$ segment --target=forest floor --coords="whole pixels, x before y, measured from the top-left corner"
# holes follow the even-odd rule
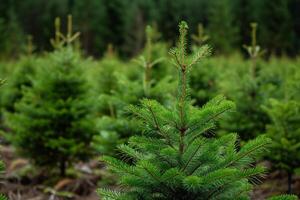
[[[105,165],[96,159],[86,163],[79,163],[75,165],[75,169],[68,173],[68,178],[59,178],[57,179],[45,176],[46,172],[41,172],[37,173],[29,163],[29,161],[23,158],[17,157],[15,151],[9,146],[0,146],[0,155],[6,166],[6,171],[0,182],[0,193],[4,193],[11,200],[63,200],[67,199],[74,200],[99,200],[95,190],[103,185],[111,185],[115,182],[115,178],[106,170]],[[263,183],[257,186],[251,196],[253,200],[262,200],[272,195],[285,193],[287,189],[287,179],[284,173],[277,171],[267,175]],[[293,177],[293,191],[300,195],[300,176]]]

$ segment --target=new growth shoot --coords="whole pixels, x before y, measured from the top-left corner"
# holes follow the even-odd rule
[[[152,73],[152,68],[163,60],[164,58],[153,59],[152,57],[154,41],[157,37],[157,35],[156,31],[152,27],[148,25],[146,28],[146,39],[145,54],[141,56],[137,59],[134,61],[136,62],[141,66],[144,68],[144,73],[143,84],[144,92],[145,96],[149,97],[150,95],[150,90],[152,82],[151,71]]]
[[[250,22],[251,32],[251,45],[243,45],[243,46],[247,51],[252,61],[252,67],[251,71],[252,75],[255,79],[256,76],[256,74],[257,66],[256,68],[257,59],[261,57],[265,52],[265,50],[262,50],[260,46],[258,45],[257,44],[257,23],[253,22],[251,24]]]
[[[61,21],[59,17],[58,16],[55,20],[54,27],[55,25],[55,37],[54,39],[50,39],[50,42],[55,49],[63,47],[65,45],[70,46],[72,42],[73,42],[80,36],[80,32],[77,32],[73,34],[73,24],[72,15],[68,15],[67,22],[67,34],[64,35],[61,31]]]
[[[193,40],[194,40],[198,47],[199,46],[200,46],[207,42],[207,39],[208,41],[210,37],[208,37],[210,36],[206,34],[202,23],[199,23],[198,26],[198,33],[196,34],[192,34],[192,36],[191,36]]]

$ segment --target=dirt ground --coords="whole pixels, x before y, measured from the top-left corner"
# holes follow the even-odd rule
[[[2,176],[0,183],[0,193],[4,193],[11,200],[60,200],[64,199],[77,200],[100,200],[96,193],[97,188],[101,187],[101,185],[109,184],[115,180],[107,171],[104,164],[95,159],[87,163],[79,163],[75,165],[75,170],[70,174],[74,173],[68,178],[62,178],[54,180],[45,176],[46,172],[41,172],[38,174],[30,164],[28,160],[17,157],[13,149],[8,146],[0,146],[0,155],[6,166],[6,172]],[[252,200],[262,200],[272,195],[285,193],[287,190],[287,179],[284,173],[278,171],[268,174],[262,184],[257,186],[252,194]],[[300,195],[300,177],[293,177],[293,191]]]

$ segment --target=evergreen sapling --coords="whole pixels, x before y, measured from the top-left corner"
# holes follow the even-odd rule
[[[216,96],[217,92],[216,81],[218,77],[218,64],[217,66],[214,62],[210,62],[212,61],[208,59],[207,60],[203,60],[203,62],[201,62],[201,67],[199,67],[195,66],[193,72],[190,76],[191,94],[191,98],[195,101],[195,105],[201,106],[211,99]],[[192,37],[194,44],[192,47],[192,51],[195,52],[199,49],[198,48],[205,44],[210,37],[206,33],[202,24],[200,23],[198,26],[198,32],[197,34],[193,34]]]
[[[288,193],[292,193],[292,179],[296,169],[300,166],[300,157],[299,153],[300,149],[300,97],[298,92],[300,88],[299,79],[300,77],[300,73],[296,73],[286,77],[286,82],[283,86],[282,90],[284,91],[284,99],[269,99],[269,105],[263,106],[264,111],[267,113],[271,120],[271,123],[268,124],[266,128],[267,134],[272,140],[273,144],[270,149],[272,153],[268,155],[268,159],[273,163],[273,168],[283,170],[287,173],[288,177]]]
[[[252,165],[260,154],[265,151],[266,146],[270,144],[270,140],[263,136],[248,142],[238,152],[236,149],[237,135],[233,133],[225,135],[220,138],[208,137],[208,133],[214,128],[218,119],[224,114],[234,108],[234,104],[220,96],[216,97],[201,108],[193,107],[189,95],[189,75],[194,64],[198,62],[204,57],[208,55],[210,50],[208,46],[204,46],[199,49],[191,61],[187,60],[186,53],[186,36],[188,27],[184,21],[179,24],[180,35],[177,47],[171,50],[173,60],[179,75],[178,94],[176,102],[173,108],[168,108],[153,100],[145,99],[141,101],[141,106],[129,106],[130,111],[139,118],[143,124],[143,135],[130,137],[128,144],[119,146],[119,150],[123,152],[125,160],[130,160],[132,164],[107,156],[102,158],[109,166],[115,172],[120,176],[121,191],[113,191],[106,189],[99,189],[98,192],[102,199],[143,200],[150,199],[176,199],[180,200],[187,199],[191,200],[196,199],[223,199],[250,199],[249,194],[253,184],[258,182],[265,171],[264,167]]]
[[[115,57],[102,60],[101,74],[97,79],[101,93],[99,98],[98,111],[101,116],[97,122],[97,128],[101,130],[99,135],[95,136],[95,148],[104,155],[112,155],[116,153],[116,145],[125,141],[132,135],[136,135],[140,133],[138,121],[129,116],[126,107],[131,104],[137,105],[140,99],[147,97],[151,97],[166,105],[170,103],[170,99],[173,98],[170,91],[174,90],[174,83],[170,77],[168,76],[159,77],[159,79],[154,79],[154,74],[160,74],[163,67],[163,57],[157,51],[157,34],[153,28],[147,25],[146,32],[146,42],[145,49],[142,55],[130,63],[122,63]]]
[[[251,59],[249,65],[244,65],[244,62],[238,63],[238,61],[230,65],[228,70],[221,76],[221,80],[219,83],[220,90],[231,100],[236,101],[237,112],[233,113],[222,121],[221,127],[227,131],[237,131],[240,135],[241,139],[245,141],[252,139],[265,132],[265,125],[268,121],[268,118],[261,108],[261,106],[265,101],[266,92],[262,86],[266,84],[261,74],[261,66],[258,59],[263,55],[264,51],[257,45],[256,36],[257,27],[256,23],[251,23],[251,35],[252,41],[250,46],[244,45],[244,47],[247,51]]]
[[[300,149],[300,105],[299,101],[291,100],[282,102],[271,98],[269,107],[265,107],[265,111],[267,112],[271,119],[271,123],[267,125],[267,135],[272,139],[273,143],[270,149],[272,153],[267,158],[272,161],[274,168],[283,170],[287,172],[288,178],[288,193],[292,193],[292,177],[300,164],[300,157],[299,153]]]
[[[56,41],[53,45],[57,48],[53,53],[49,53],[45,58],[40,61],[34,77],[31,76],[32,86],[23,89],[22,99],[15,104],[15,112],[7,115],[8,126],[12,129],[12,134],[7,134],[8,138],[22,155],[32,160],[37,166],[48,167],[58,167],[61,176],[65,176],[67,167],[72,165],[73,161],[89,159],[93,152],[91,146],[92,139],[94,134],[93,125],[93,120],[91,120],[91,115],[93,111],[93,105],[88,92],[88,86],[85,77],[84,66],[80,54],[72,48],[71,43],[77,34],[73,35],[72,32],[71,18],[69,15],[68,33],[65,37],[62,33],[56,31]],[[67,47],[63,47],[66,43]]]

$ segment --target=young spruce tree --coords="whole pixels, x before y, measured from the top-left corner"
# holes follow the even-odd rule
[[[250,59],[248,64],[243,64],[246,62],[240,62],[236,60],[228,66],[228,70],[220,76],[221,80],[219,83],[220,90],[231,100],[236,101],[237,112],[233,113],[222,121],[221,127],[227,131],[237,131],[240,135],[241,139],[246,141],[252,139],[265,132],[265,125],[268,121],[268,118],[261,108],[261,106],[265,101],[267,93],[263,87],[268,84],[266,77],[262,77],[262,66],[265,67],[259,61],[264,52],[257,43],[256,37],[257,23],[251,23],[251,45],[243,45],[249,55]]]
[[[267,135],[273,140],[273,144],[270,149],[271,149],[271,153],[266,157],[273,163],[273,168],[286,171],[288,176],[288,193],[292,193],[292,179],[296,169],[300,166],[300,101],[300,97],[298,92],[300,88],[299,80],[300,73],[296,73],[291,75],[289,74],[286,78],[286,82],[283,86],[282,91],[284,91],[284,99],[279,100],[277,99],[269,99],[269,105],[263,107],[263,108],[271,119],[271,122],[266,126],[267,130]]]
[[[67,167],[71,165],[73,161],[88,159],[92,152],[91,143],[93,135],[93,120],[89,119],[92,111],[92,105],[88,93],[87,83],[84,76],[84,70],[79,53],[74,50],[71,45],[72,31],[70,23],[69,24],[68,34],[63,42],[57,39],[51,43],[56,45],[56,50],[45,57],[37,68],[35,76],[31,78],[32,82],[32,87],[24,88],[22,98],[15,106],[16,112],[8,115],[8,124],[12,131],[10,138],[13,145],[18,149],[20,153],[29,158],[38,166],[49,167],[59,166],[60,175],[64,176]],[[63,47],[64,41],[68,45]],[[62,33],[56,34],[61,37]],[[68,21],[71,22],[71,16]]]
[[[192,200],[225,199],[249,199],[249,193],[252,188],[252,184],[258,182],[260,176],[265,172],[264,168],[259,166],[255,167],[252,164],[270,142],[266,137],[262,136],[247,143],[238,152],[235,147],[237,135],[233,133],[217,138],[209,137],[208,132],[214,128],[217,119],[230,110],[234,108],[234,104],[220,96],[212,100],[200,109],[192,105],[189,96],[189,76],[193,65],[209,54],[210,48],[206,45],[199,49],[191,61],[187,60],[186,53],[186,36],[188,27],[184,21],[179,24],[180,36],[177,47],[171,50],[173,60],[179,75],[178,96],[174,108],[170,109],[163,106],[156,101],[146,99],[142,100],[141,107],[131,106],[130,110],[144,123],[144,135],[131,137],[127,145],[122,145],[118,148],[132,161],[131,165],[115,158],[104,156],[103,160],[120,176],[123,191],[112,191],[102,188],[98,192],[103,199],[141,200],[164,199],[182,200],[187,199]]]
[[[99,69],[101,73],[97,72],[97,80],[100,90],[98,109],[101,116],[97,121],[98,130],[101,130],[99,135],[95,136],[95,148],[101,153],[107,155],[112,155],[116,154],[116,145],[125,142],[131,135],[138,135],[141,131],[136,127],[139,127],[139,122],[135,119],[128,115],[127,106],[131,104],[135,105],[139,103],[139,99],[146,98],[152,98],[165,105],[171,102],[172,95],[170,93],[175,90],[175,86],[174,82],[169,76],[165,76],[165,64],[163,61],[164,51],[162,52],[162,45],[157,40],[157,31],[148,25],[145,32],[146,34],[146,42],[144,51],[134,62],[128,63],[122,63],[114,56],[103,60]]]
[[[300,105],[299,101],[291,100],[282,102],[274,99],[270,100],[271,106],[265,108],[273,123],[267,125],[267,134],[274,142],[270,149],[272,153],[268,157],[272,162],[274,164],[274,168],[283,170],[287,172],[288,176],[288,193],[292,193],[292,177],[295,172],[295,169],[300,166],[300,157],[299,153],[300,149]]]

